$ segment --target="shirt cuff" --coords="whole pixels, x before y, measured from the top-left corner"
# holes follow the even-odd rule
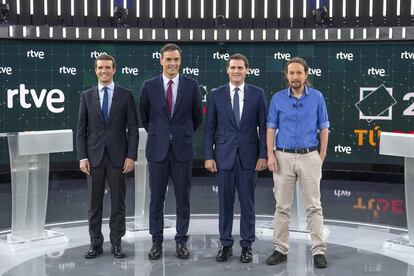
[[[319,124],[319,129],[322,129],[329,128],[330,124],[329,121],[325,121],[327,122],[323,122]]]
[[[269,122],[267,122],[267,128],[277,129],[277,124]]]
[[[88,161],[88,158],[83,159],[79,160],[79,162],[86,161]]]

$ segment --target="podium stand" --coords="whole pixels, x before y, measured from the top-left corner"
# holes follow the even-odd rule
[[[414,253],[414,201],[411,196],[414,194],[414,134],[404,134],[398,133],[382,132],[380,138],[380,154],[404,157],[404,164],[405,170],[404,174],[405,182],[405,197],[406,211],[408,235],[406,235],[396,239],[386,241],[384,247],[392,249],[407,251]]]
[[[67,241],[66,236],[62,233],[50,231],[44,229],[46,217],[48,191],[49,171],[49,153],[73,151],[73,141],[72,130],[54,130],[50,131],[36,131],[0,134],[1,137],[7,137],[9,148],[11,177],[12,183],[12,217],[11,234],[0,235],[0,245],[5,246],[13,251],[25,248],[33,248],[41,243],[42,245],[49,244],[53,244]]]
[[[147,232],[149,229],[149,211],[150,197],[149,176],[149,172],[148,165],[145,154],[146,143],[148,137],[147,133],[144,128],[139,128],[139,136],[138,157],[134,167],[135,175],[135,210],[134,221],[127,224],[127,231],[126,235],[129,236],[129,235],[141,232]],[[164,228],[171,228],[175,226],[173,222],[164,218]]]

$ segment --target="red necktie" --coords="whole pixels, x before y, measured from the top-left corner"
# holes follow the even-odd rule
[[[172,112],[172,97],[173,99],[172,91],[172,87],[173,81],[171,80],[170,79],[168,83],[167,94],[167,100],[168,110],[171,115]]]

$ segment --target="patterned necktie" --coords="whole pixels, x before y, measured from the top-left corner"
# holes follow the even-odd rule
[[[172,87],[173,81],[171,80],[170,79],[168,83],[167,94],[167,100],[168,110],[171,115],[172,113],[172,97],[173,99],[172,91]]]
[[[106,123],[108,122],[109,112],[109,107],[108,92],[108,88],[106,87],[103,88],[104,92],[102,107],[102,113],[104,120],[105,124]]]
[[[237,125],[238,126],[239,126],[240,120],[240,112],[239,93],[240,89],[236,87],[234,90],[233,106],[233,110],[235,118]]]

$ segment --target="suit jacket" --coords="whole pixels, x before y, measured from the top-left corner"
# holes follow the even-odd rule
[[[93,87],[81,93],[77,131],[77,155],[79,160],[88,158],[91,166],[95,167],[99,165],[101,161],[106,148],[113,165],[116,167],[122,167],[126,157],[136,161],[139,136],[138,131],[138,127],[137,112],[131,91],[119,86],[115,85],[109,116],[107,124],[104,123],[100,105],[98,87]]]
[[[168,111],[163,83],[162,74],[156,77],[145,81],[141,89],[140,102],[140,116],[144,127],[148,133],[148,138],[146,146],[146,157],[149,162],[160,162],[164,160],[168,152],[170,141],[171,141],[174,154],[179,161],[189,161],[194,157],[193,144],[193,137],[196,130],[202,122],[201,99],[200,93],[197,81],[186,76],[179,75],[179,85],[177,91],[177,95],[172,118]]]
[[[228,84],[211,91],[208,101],[207,116],[204,132],[204,154],[205,160],[215,159],[218,169],[231,170],[235,162],[237,150],[239,151],[241,162],[243,169],[255,169],[258,158],[267,158],[266,145],[266,102],[263,89],[251,85],[245,84],[244,97],[244,103],[240,122],[238,127],[234,117],[230,97],[230,88]],[[213,145],[215,145],[215,149],[213,151]]]

